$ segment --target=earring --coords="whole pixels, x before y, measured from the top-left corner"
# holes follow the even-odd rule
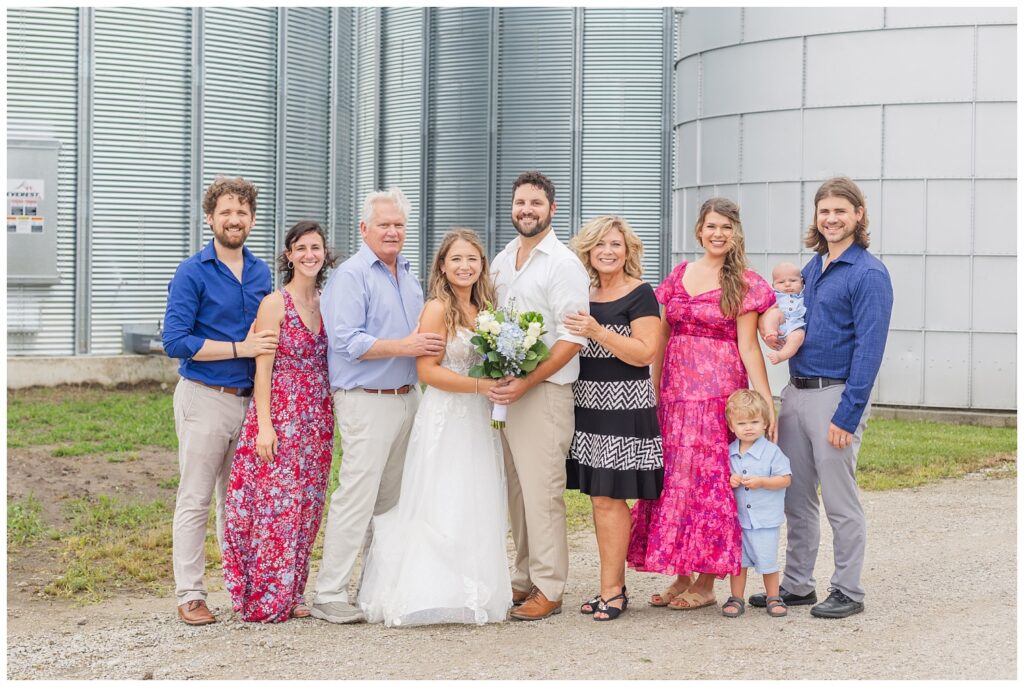
[[[292,261],[289,260],[287,264],[288,269],[293,269],[293,265]]]

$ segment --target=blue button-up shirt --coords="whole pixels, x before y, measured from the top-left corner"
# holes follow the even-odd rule
[[[217,258],[213,239],[203,249],[180,264],[169,284],[162,339],[165,352],[169,357],[180,359],[179,374],[183,377],[216,386],[248,388],[253,386],[255,363],[254,358],[241,358],[212,361],[196,361],[192,358],[203,346],[206,340],[239,342],[245,339],[262,300],[273,288],[269,267],[243,246],[243,267],[241,283],[229,268]]]
[[[824,256],[815,256],[803,267],[806,335],[803,345],[789,362],[790,375],[802,377],[823,377],[847,380],[839,405],[832,419],[833,424],[848,432],[855,432],[866,407],[883,357],[893,303],[893,290],[886,267],[859,244],[853,243],[823,271]]]
[[[781,526],[785,520],[784,507],[785,489],[752,489],[742,486],[734,488],[740,526],[745,529],[767,528]],[[732,473],[744,476],[777,477],[792,474],[789,460],[777,445],[762,437],[756,440],[746,453],[740,454],[738,438],[730,444],[730,464]]]
[[[400,339],[406,337],[416,328],[424,302],[422,290],[418,281],[411,271],[409,260],[398,256],[397,280],[386,265],[364,244],[359,251],[347,260],[331,275],[322,292],[320,306],[329,340],[328,365],[332,390],[357,388],[392,389],[415,383],[417,379],[414,357],[397,357],[359,360],[378,339]]]

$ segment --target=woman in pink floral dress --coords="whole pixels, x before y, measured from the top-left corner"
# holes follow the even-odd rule
[[[687,610],[714,604],[713,579],[739,573],[741,560],[741,533],[729,477],[729,434],[724,412],[726,400],[733,391],[748,387],[748,377],[773,408],[766,370],[756,334],[757,317],[776,302],[771,285],[747,267],[739,208],[729,199],[711,198],[702,205],[695,228],[696,238],[706,253],[698,260],[680,263],[654,292],[663,306],[664,356],[656,356],[652,377],[659,392],[658,411],[663,440],[665,474],[663,492],[657,500],[639,500],[633,507],[633,520],[627,562],[634,569],[677,576],[665,592],[651,597],[651,605]],[[768,435],[775,440],[774,411]],[[693,572],[700,573],[696,581],[690,579]]]
[[[257,357],[253,400],[249,406],[231,469],[227,495],[223,563],[225,581],[235,611],[247,622],[278,622],[310,615],[303,596],[309,569],[310,552],[320,525],[332,457],[334,425],[326,357],[327,339],[319,309],[319,293],[327,268],[333,263],[322,228],[316,222],[303,221],[290,228],[277,266],[284,275],[284,288],[267,295],[257,311],[256,330],[279,330],[277,353]]]

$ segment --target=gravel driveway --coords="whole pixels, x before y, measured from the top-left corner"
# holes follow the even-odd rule
[[[1016,679],[1016,480],[978,475],[911,490],[862,494],[869,530],[867,562],[864,568],[867,612],[842,621],[810,618],[807,607],[792,608],[786,619],[770,619],[758,608],[737,619],[723,619],[715,608],[676,612],[647,606],[646,599],[666,584],[660,576],[630,572],[627,581],[634,604],[618,621],[597,624],[575,610],[596,586],[597,556],[592,533],[583,531],[571,537],[571,567],[564,613],[546,621],[479,627],[449,626],[387,629],[381,626],[334,626],[311,619],[266,626],[247,624],[226,617],[229,603],[225,592],[210,595],[211,606],[225,621],[194,629],[175,620],[172,599],[118,598],[90,607],[40,600],[8,613],[8,678],[128,678],[183,679],[235,678],[630,679],[927,679]],[[831,538],[824,521],[817,592],[823,598],[831,572]],[[747,594],[761,589],[760,577],[751,575]],[[716,585],[720,602],[728,595],[727,580]]]

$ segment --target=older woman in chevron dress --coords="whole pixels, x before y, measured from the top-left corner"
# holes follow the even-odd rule
[[[565,321],[570,330],[587,336],[589,341],[580,353],[580,376],[573,386],[575,405],[575,431],[567,462],[567,486],[590,495],[600,558],[600,591],[579,609],[599,621],[616,619],[626,608],[625,563],[632,518],[625,499],[658,499],[663,481],[662,446],[649,367],[659,349],[661,332],[658,303],[651,286],[641,280],[642,243],[623,217],[600,216],[587,223],[571,243],[591,277],[590,314],[569,314]]]

